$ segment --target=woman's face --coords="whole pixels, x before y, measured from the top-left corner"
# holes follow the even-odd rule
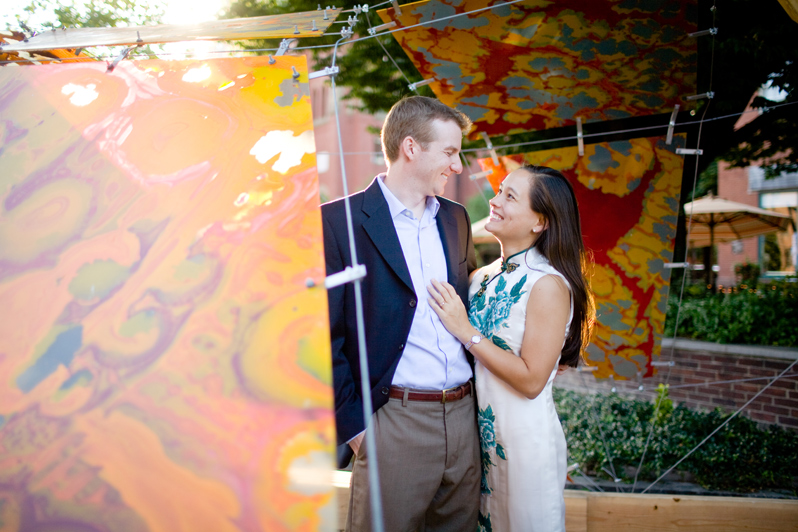
[[[519,169],[510,173],[501,184],[498,193],[490,202],[490,217],[485,226],[486,230],[493,234],[503,242],[510,240],[520,243],[527,242],[526,247],[532,244],[543,229],[545,225],[543,217],[539,214],[532,210],[530,203],[530,174],[525,170]]]

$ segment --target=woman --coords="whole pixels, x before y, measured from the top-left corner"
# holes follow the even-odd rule
[[[559,365],[576,366],[590,336],[594,314],[593,300],[585,277],[586,263],[576,199],[571,185],[561,173],[548,167],[526,166],[508,174],[491,202],[491,215],[485,228],[501,242],[502,258],[474,272],[470,286],[468,315],[451,285],[432,280],[430,304],[449,331],[461,340],[476,359],[476,378],[483,471],[479,529],[497,532],[564,531],[565,510],[563,492],[566,476],[566,442],[552,399],[552,383]]]

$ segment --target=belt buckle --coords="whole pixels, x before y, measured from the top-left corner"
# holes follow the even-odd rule
[[[447,392],[452,392],[457,390],[463,386],[461,385],[459,386],[458,386],[447,389],[442,390],[442,396],[441,403],[444,404],[446,403],[446,398]]]

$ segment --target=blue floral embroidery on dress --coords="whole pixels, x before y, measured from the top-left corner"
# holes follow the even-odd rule
[[[481,455],[482,475],[480,488],[481,494],[490,494],[492,491],[488,483],[487,477],[490,466],[496,465],[491,459],[490,450],[495,448],[497,457],[507,461],[505,450],[502,445],[496,442],[495,433],[495,417],[492,408],[489,404],[486,409],[480,409],[478,413],[478,421],[481,451]]]
[[[513,305],[517,303],[525,292],[522,290],[527,280],[527,275],[524,275],[513,287],[510,291],[506,292],[507,283],[504,276],[499,277],[494,294],[487,299],[485,291],[476,295],[469,301],[469,321],[484,337],[489,338],[497,345],[503,349],[511,351],[506,342],[496,334],[504,328],[510,327],[506,323],[510,315]]]
[[[485,516],[479,511],[478,520],[478,525],[477,532],[491,532],[493,531],[491,522],[490,515]]]

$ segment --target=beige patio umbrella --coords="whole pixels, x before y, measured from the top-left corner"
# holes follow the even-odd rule
[[[688,247],[712,247],[716,243],[725,242],[763,235],[787,229],[792,223],[791,216],[732,201],[709,194],[709,195],[684,205],[685,214],[688,222],[692,220],[688,230]],[[715,290],[714,275],[711,268],[712,264],[708,265],[713,294]]]
[[[725,242],[756,236],[763,235],[787,229],[791,223],[791,216],[724,199],[711,194],[684,205],[685,214],[688,220],[692,217],[692,224],[689,230],[688,242],[691,247],[701,247],[712,246],[716,243]]]

